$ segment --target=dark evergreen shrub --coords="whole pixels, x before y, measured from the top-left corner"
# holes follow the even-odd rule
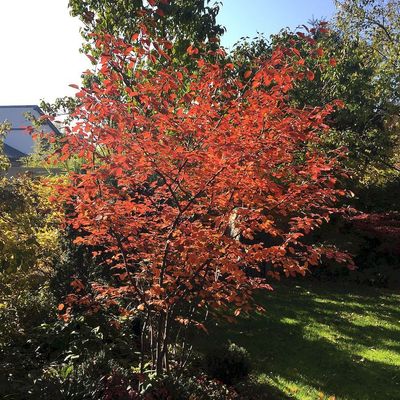
[[[233,343],[223,346],[208,353],[205,357],[205,368],[206,372],[209,376],[218,380],[228,385],[234,384],[246,378],[250,371],[251,367],[250,358],[248,352],[242,347],[240,347]]]

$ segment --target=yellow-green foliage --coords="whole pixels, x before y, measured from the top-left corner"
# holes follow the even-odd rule
[[[49,200],[52,190],[51,185],[45,184],[42,179],[32,179],[26,176],[14,178],[0,177],[0,273],[7,273],[23,269],[46,269],[59,252],[59,233],[58,226],[59,214],[56,208]]]
[[[10,129],[11,125],[6,121],[4,122],[0,121],[0,172],[3,171],[7,170],[10,166],[10,162],[7,156],[6,157],[3,151],[3,143],[4,137],[5,137],[8,130]]]

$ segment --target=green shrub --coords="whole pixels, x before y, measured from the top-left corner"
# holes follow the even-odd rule
[[[236,391],[217,380],[211,379],[204,374],[196,375],[183,375],[178,376],[173,374],[162,377],[155,376],[151,379],[147,379],[143,384],[143,389],[139,398],[146,400],[163,400],[167,399],[176,400],[230,400],[239,399]]]
[[[250,371],[250,358],[248,352],[243,348],[238,346],[231,342],[230,344],[216,349],[205,356],[205,368],[208,375],[228,385],[234,384],[246,378]]]
[[[45,399],[49,398],[75,400],[90,400],[94,399],[101,400],[125,400],[136,399],[139,394],[132,388],[137,387],[138,382],[131,370],[122,367],[108,356],[103,350],[81,362],[75,363],[71,360],[68,362],[60,364],[52,364],[43,369],[41,376],[35,380],[31,393],[31,399],[41,398]]]

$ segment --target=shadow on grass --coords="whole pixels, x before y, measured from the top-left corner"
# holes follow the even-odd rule
[[[267,310],[267,314],[239,320],[239,324],[217,326],[212,332],[214,342],[230,340],[246,348],[252,356],[256,375],[264,377],[265,385],[254,387],[254,391],[271,391],[270,383],[280,381],[276,386],[295,385],[313,388],[318,391],[341,398],[359,400],[400,399],[400,357],[398,353],[400,348],[400,311],[398,307],[400,297],[386,292],[356,287],[342,287],[335,285],[302,283],[301,285],[282,285],[273,293],[260,296],[260,301]],[[268,396],[253,397],[257,399],[285,399],[283,392],[271,392]],[[368,358],[362,355],[368,351]]]
[[[288,396],[280,390],[273,386],[269,384],[265,383],[261,383],[253,379],[238,385],[237,390],[241,400],[292,400],[293,398]]]

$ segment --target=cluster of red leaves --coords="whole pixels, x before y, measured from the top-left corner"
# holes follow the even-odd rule
[[[288,94],[295,81],[306,77],[294,49],[277,49],[268,61],[260,61],[254,71],[247,73],[244,82],[232,73],[232,65],[224,65],[222,49],[217,52],[222,60],[211,63],[204,60],[197,49],[190,47],[187,51],[198,60],[198,70],[190,71],[183,66],[178,70],[168,63],[171,44],[161,41],[153,42],[142,32],[129,44],[109,36],[97,37],[97,46],[102,54],[99,64],[101,81],[77,92],[81,105],[74,114],[78,122],[68,131],[59,159],[64,160],[78,155],[84,162],[81,172],[70,174],[68,183],[59,187],[60,198],[73,210],[65,221],[82,234],[76,242],[100,248],[101,255],[115,272],[117,279],[106,285],[93,284],[97,300],[133,297],[139,310],[168,310],[180,304],[216,307],[234,304],[238,312],[249,309],[253,291],[258,288],[270,288],[257,272],[261,264],[268,265],[269,276],[305,274],[310,265],[318,265],[323,254],[348,263],[350,257],[331,248],[301,243],[305,235],[322,224],[334,212],[337,199],[345,194],[337,185],[339,152],[327,156],[319,150],[319,136],[330,128],[323,122],[334,107],[298,109],[290,105]],[[151,68],[151,62],[156,63],[163,58],[162,68]],[[265,245],[272,238],[274,245]]]
[[[400,254],[400,213],[396,212],[390,212],[388,213],[363,213],[350,218],[354,228],[359,231],[361,235],[378,239],[381,244],[380,248],[390,254]]]

